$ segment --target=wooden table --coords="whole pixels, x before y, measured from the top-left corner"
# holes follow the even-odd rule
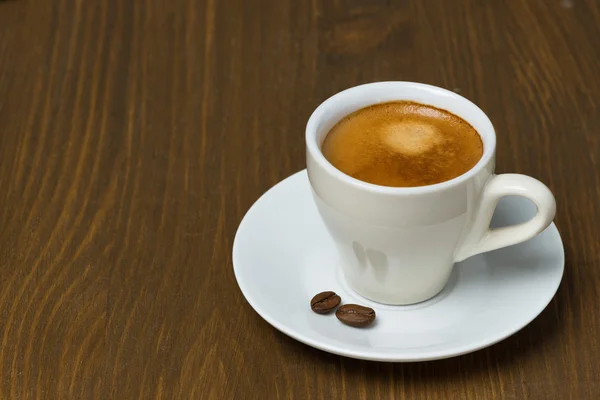
[[[0,399],[213,399],[332,399],[347,398],[376,399],[600,399],[600,2],[593,0],[455,0],[370,1],[114,0],[0,1]],[[346,359],[313,349],[278,332],[256,314],[242,296],[233,275],[231,252],[235,231],[246,210],[270,186],[305,166],[303,130],[310,114],[321,101],[347,87],[378,80],[412,80],[450,88],[471,99],[488,113],[498,132],[498,171],[526,173],[547,182],[559,203],[556,222],[564,241],[567,262],[565,276],[555,299],[539,317],[519,333],[490,348],[448,360],[410,364],[385,364]]]

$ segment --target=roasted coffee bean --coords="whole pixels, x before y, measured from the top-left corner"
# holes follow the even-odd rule
[[[337,309],[336,313],[336,317],[343,323],[350,326],[357,327],[365,327],[371,324],[375,320],[376,316],[375,311],[371,308],[354,304],[346,304]]]
[[[311,301],[311,309],[315,312],[319,314],[324,314],[329,312],[335,309],[341,302],[341,298],[335,293],[331,291],[326,291],[318,294],[313,297]]]

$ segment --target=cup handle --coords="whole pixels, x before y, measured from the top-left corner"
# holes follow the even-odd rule
[[[502,174],[492,176],[486,184],[482,193],[479,205],[469,232],[455,254],[455,261],[459,262],[473,255],[516,244],[532,238],[540,233],[549,226],[555,216],[556,204],[552,193],[546,185],[531,177],[519,174]],[[537,213],[533,218],[526,222],[510,226],[490,230],[489,225],[495,209],[500,199],[509,195],[515,195],[524,197],[532,201],[537,206]]]

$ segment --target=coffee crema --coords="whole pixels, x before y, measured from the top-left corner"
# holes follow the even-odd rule
[[[432,106],[409,101],[394,101],[372,105],[354,112],[341,120],[328,133],[322,145],[322,151],[326,159],[335,167],[344,173],[357,179],[377,185],[396,187],[413,187],[430,185],[450,180],[463,174],[475,166],[483,154],[483,144],[480,136],[472,126],[461,118],[447,111]]]

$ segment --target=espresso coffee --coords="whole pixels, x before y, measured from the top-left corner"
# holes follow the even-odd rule
[[[447,111],[432,106],[409,101],[395,101],[372,105],[352,113],[337,123],[330,131],[323,142],[322,151],[326,159],[335,167],[346,174],[360,180],[377,185],[396,187],[412,187],[430,185],[450,180],[463,174],[475,166],[483,155],[483,143],[477,131],[468,123],[461,118]]]

